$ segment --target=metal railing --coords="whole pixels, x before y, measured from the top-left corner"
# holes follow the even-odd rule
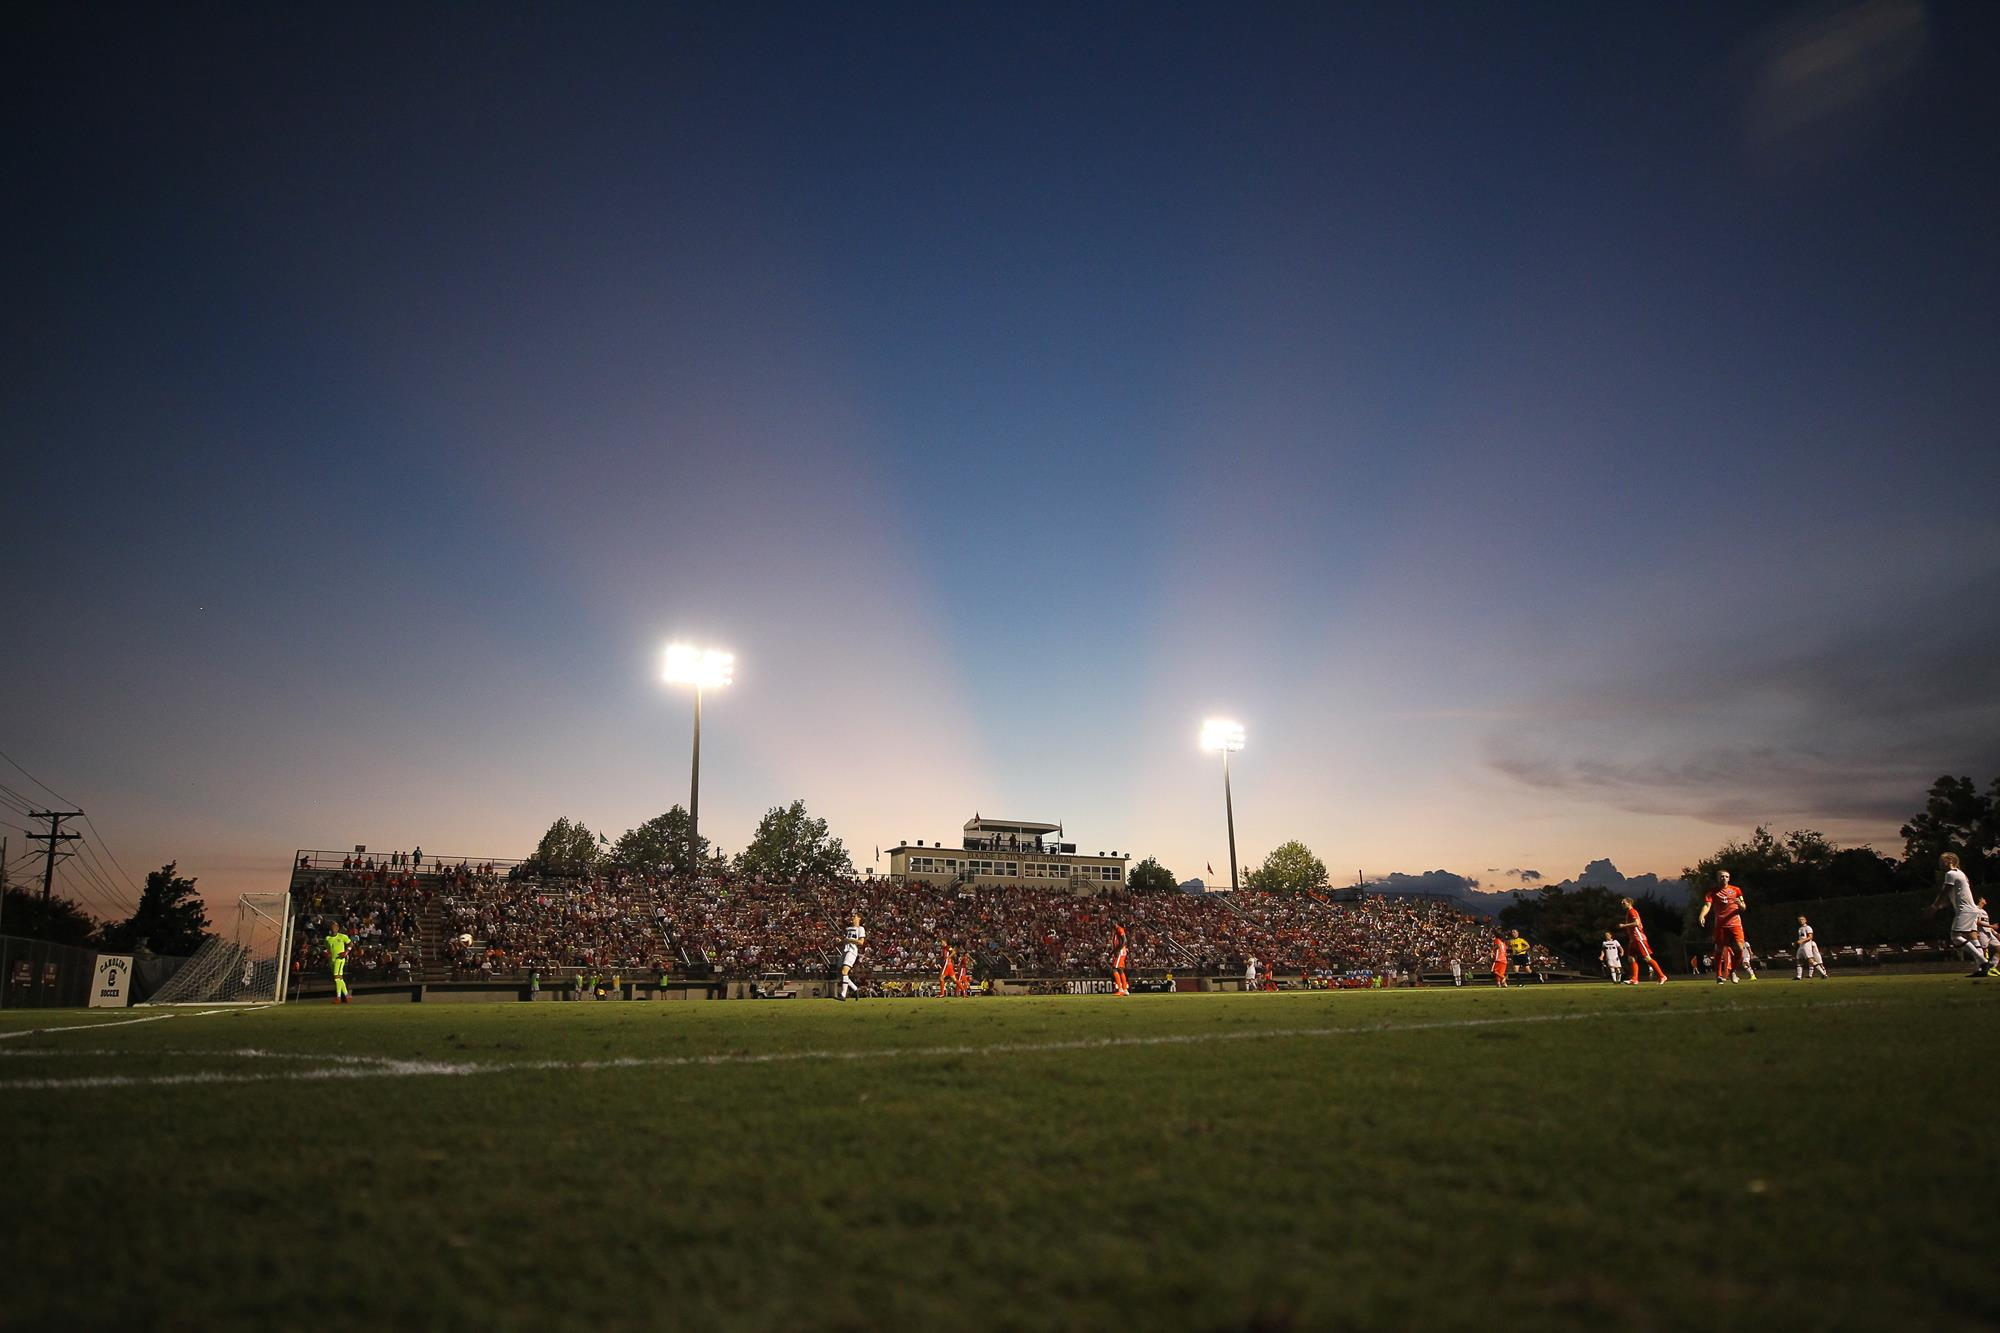
[[[491,864],[497,872],[505,872],[527,863],[525,859],[436,855],[426,851],[420,864],[407,860],[400,866],[390,864],[392,858],[414,853],[414,849],[395,849],[363,852],[301,849],[294,853],[293,869],[340,871],[349,867],[342,862],[372,861],[375,869],[409,870],[419,874],[437,874]]]

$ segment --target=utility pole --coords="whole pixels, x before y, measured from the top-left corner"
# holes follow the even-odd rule
[[[43,932],[48,932],[48,915],[54,867],[59,859],[67,859],[72,853],[58,853],[58,846],[63,843],[80,840],[81,834],[61,832],[61,821],[82,817],[82,811],[52,811],[30,810],[30,818],[49,820],[49,832],[42,834],[28,834],[28,840],[45,843],[45,863],[40,900]]]

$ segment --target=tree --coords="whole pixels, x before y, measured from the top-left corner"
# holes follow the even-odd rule
[[[1261,867],[1248,875],[1249,887],[1263,891],[1280,892],[1297,892],[1326,889],[1329,884],[1328,871],[1323,863],[1304,843],[1294,840],[1282,844],[1269,853]]]
[[[740,873],[772,880],[797,882],[851,875],[854,868],[842,840],[830,836],[826,821],[809,816],[802,801],[796,800],[788,807],[774,807],[762,818],[748,846],[737,856],[735,868]]]
[[[106,946],[120,951],[146,949],[165,956],[185,956],[193,954],[208,936],[209,920],[202,900],[195,892],[196,879],[176,876],[177,863],[170,863],[148,874],[136,911],[127,921],[104,929],[103,936]]]
[[[1938,860],[1943,852],[1957,852],[1966,871],[1976,884],[1991,880],[2000,870],[2000,778],[1995,778],[1987,792],[1981,793],[1971,778],[1940,776],[1931,786],[1925,808],[1899,829],[1905,841],[1904,881],[1928,884],[1936,874]]]
[[[1895,888],[1895,864],[1866,846],[1838,849],[1817,830],[1794,830],[1779,838],[1760,825],[1748,842],[1732,842],[1682,872],[1691,894],[1685,923],[1692,930],[1703,894],[1715,886],[1723,869],[1756,901],[1778,903],[1888,892]]]
[[[601,839],[581,822],[562,817],[554,821],[538,843],[531,859],[543,873],[584,874],[596,868],[601,858]]]
[[[38,891],[11,887],[5,891],[4,908],[0,908],[0,932],[21,937],[29,937],[66,945],[83,946],[90,944],[99,928],[98,923],[81,907],[69,899],[51,895],[45,911]]]
[[[1148,857],[1133,867],[1127,878],[1127,887],[1136,891],[1173,890],[1179,886],[1175,876],[1154,858]]]
[[[624,833],[616,842],[611,853],[612,859],[622,865],[647,871],[691,874],[697,871],[697,859],[689,852],[690,820],[687,809],[677,804],[667,811]],[[703,836],[699,841],[699,866],[711,869],[720,858],[714,854],[709,840]]]

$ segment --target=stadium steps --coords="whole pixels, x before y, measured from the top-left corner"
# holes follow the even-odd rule
[[[421,973],[426,981],[451,980],[451,968],[442,961],[442,942],[445,930],[437,897],[433,895],[424,904],[419,917],[419,937],[422,962]]]

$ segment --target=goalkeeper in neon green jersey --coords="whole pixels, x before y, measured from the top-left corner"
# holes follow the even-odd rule
[[[326,946],[330,957],[335,989],[335,1003],[340,1004],[351,1003],[351,997],[344,975],[347,953],[352,941],[337,922],[326,938]]]

